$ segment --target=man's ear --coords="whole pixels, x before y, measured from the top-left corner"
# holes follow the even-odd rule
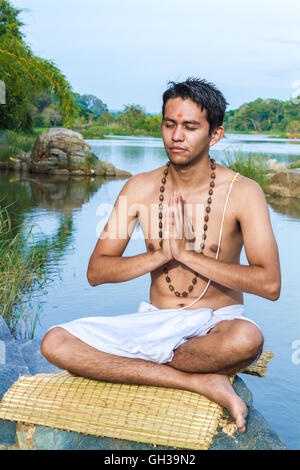
[[[218,126],[220,127],[215,128],[212,132],[210,139],[210,141],[209,145],[212,146],[214,145],[221,140],[224,135],[224,127],[222,126]]]

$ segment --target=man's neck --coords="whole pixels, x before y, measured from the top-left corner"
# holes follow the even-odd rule
[[[205,156],[205,158],[203,158],[199,161],[190,163],[191,165],[182,166],[170,162],[169,171],[169,177],[171,184],[172,189],[179,191],[189,192],[198,189],[207,184],[210,180],[211,169],[209,156]]]

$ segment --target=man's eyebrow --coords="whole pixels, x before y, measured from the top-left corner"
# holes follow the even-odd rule
[[[182,123],[184,124],[190,124],[197,125],[201,125],[201,123],[195,120],[187,120]],[[177,122],[173,119],[168,117],[164,117],[163,120],[164,121],[170,121],[175,123]]]

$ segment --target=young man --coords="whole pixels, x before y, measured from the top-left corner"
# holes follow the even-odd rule
[[[223,136],[224,130],[222,126],[226,105],[224,97],[216,87],[204,80],[189,79],[182,83],[172,83],[163,96],[162,136],[169,162],[162,167],[131,177],[120,192],[109,220],[97,243],[89,263],[87,277],[91,286],[128,281],[151,272],[150,303],[142,302],[137,313],[112,317],[95,317],[76,320],[50,329],[43,340],[42,352],[49,361],[75,374],[104,381],[178,388],[192,391],[203,395],[227,408],[230,412],[241,432],[245,431],[247,407],[234,391],[230,383],[229,375],[249,365],[260,356],[263,345],[263,335],[255,323],[244,316],[243,291],[276,301],[280,292],[280,269],[278,251],[271,226],[267,204],[263,192],[257,183],[233,172],[210,159],[209,151]],[[129,258],[122,256],[138,219],[145,237],[146,252]],[[245,266],[238,264],[243,244],[249,264]],[[123,211],[125,200],[129,210]]]

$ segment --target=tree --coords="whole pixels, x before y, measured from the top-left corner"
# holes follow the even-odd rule
[[[50,106],[46,107],[43,111],[42,116],[44,117],[45,121],[50,123],[49,127],[53,126],[56,127],[62,124],[61,114],[59,110],[55,104],[51,104]]]
[[[143,107],[139,105],[133,104],[131,105],[125,105],[123,110],[121,114],[117,115],[115,122],[119,124],[127,130],[132,133],[135,126],[136,121],[141,120],[145,120],[147,116]],[[142,125],[141,123],[140,121],[140,125]]]
[[[48,94],[44,92],[40,92],[35,95],[33,100],[33,104],[36,106],[39,113],[43,112],[44,109],[53,103],[53,98]]]
[[[104,126],[108,126],[112,124],[113,120],[114,119],[112,114],[107,111],[103,111],[103,112],[99,118],[98,117],[97,123],[100,125]]]
[[[107,106],[107,105],[102,102],[102,100],[95,96],[90,94],[85,94],[83,95],[79,95],[79,99],[78,101],[85,106],[88,110],[92,112],[97,119],[104,111],[108,111]]]
[[[34,55],[30,49],[24,42],[22,38],[22,34],[18,29],[23,24],[16,18],[21,10],[14,9],[7,0],[0,0],[2,9],[2,33],[0,36],[0,79],[5,82],[6,90],[6,105],[0,105],[0,128],[7,129],[30,131],[32,130],[32,103],[34,96],[37,92],[45,92],[54,96],[57,100],[63,120],[64,127],[72,127],[72,122],[76,112],[76,106],[73,99],[71,87],[65,77],[52,61],[48,61],[39,57]]]
[[[20,40],[22,40],[24,36],[20,29],[24,24],[18,17],[21,12],[26,10],[21,10],[14,7],[6,0],[0,0],[0,36],[9,33]]]
[[[287,128],[289,122],[300,119],[300,105],[291,100],[285,102],[277,99],[264,99],[259,98],[251,102],[244,104],[237,109],[228,111],[225,115],[224,124],[226,131],[244,131],[253,130],[258,132],[283,131]]]
[[[289,123],[287,126],[287,132],[291,133],[292,134],[300,134],[300,124],[299,120],[295,120],[290,122]]]

